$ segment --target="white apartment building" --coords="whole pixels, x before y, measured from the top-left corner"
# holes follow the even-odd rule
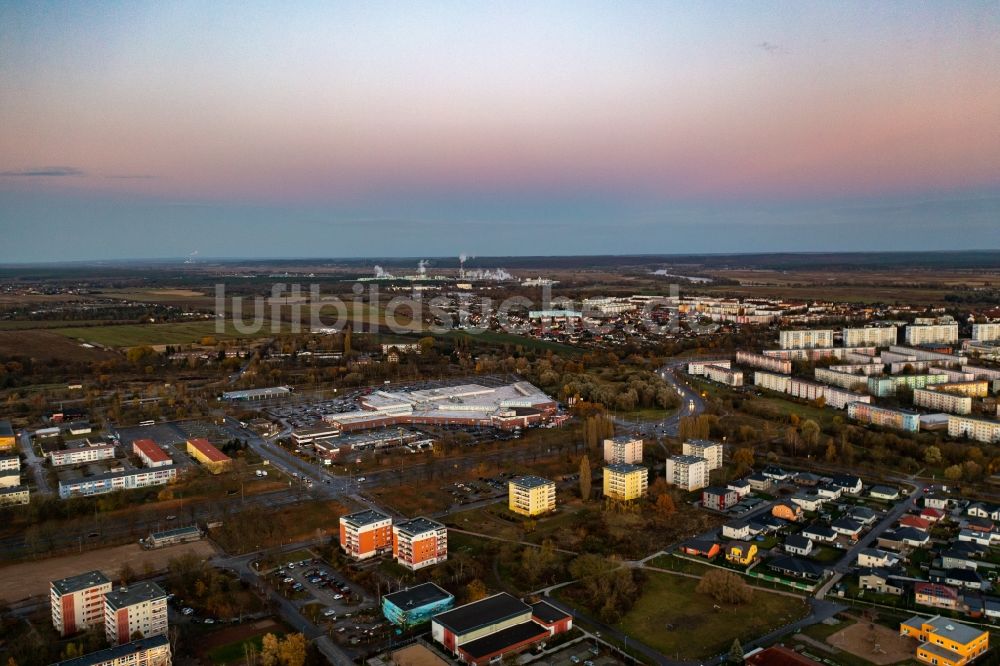
[[[101,443],[58,450],[48,452],[52,467],[82,464],[115,458],[115,446],[110,443]]]
[[[139,633],[143,638],[167,634],[168,628],[167,594],[159,585],[151,581],[140,581],[106,593],[104,599],[104,617],[106,638],[111,645],[118,645],[128,643],[133,635]]]
[[[1000,341],[1000,322],[993,323],[973,324],[972,329],[972,339],[976,341],[988,342],[993,341]]]
[[[737,351],[736,356],[736,364],[741,365],[748,366],[782,374],[790,374],[792,371],[792,364],[790,360],[777,358],[751,352]]]
[[[731,361],[723,359],[718,360],[693,361],[688,364],[687,369],[688,374],[700,376],[706,375],[707,371],[707,366],[716,366],[724,368],[731,368]]]
[[[941,343],[954,343],[958,341],[958,322],[950,323],[927,325],[908,325],[905,329],[905,342],[909,345],[934,344]]]
[[[643,442],[642,438],[623,435],[603,440],[604,461],[611,464],[641,464],[643,456]]]
[[[761,371],[754,372],[754,381],[755,385],[768,390],[784,393],[788,391],[788,385],[791,379],[791,376]]]
[[[706,377],[711,380],[729,386],[743,386],[743,373],[738,370],[733,370],[728,367],[713,365],[706,365],[704,369]]]
[[[9,471],[20,471],[20,459],[18,455],[5,455],[0,457],[0,472]]]
[[[783,330],[779,332],[779,348],[784,349],[825,348],[833,347],[834,334],[833,330],[805,329],[800,330]]]
[[[966,437],[973,440],[988,443],[1000,442],[1000,422],[973,418],[967,416],[949,415],[948,420],[948,435],[954,437]]]
[[[867,345],[871,345],[877,347],[885,347],[896,344],[898,334],[897,327],[893,326],[876,327],[870,326],[871,327],[849,328],[844,328],[842,332],[842,345],[845,347],[853,347]]]
[[[913,390],[913,405],[936,411],[962,415],[972,413],[972,397],[943,391],[933,388],[917,388]]]
[[[55,666],[171,666],[172,662],[171,645],[167,636],[160,635],[148,638],[144,638],[120,645],[89,653],[85,655],[58,662]]]
[[[50,582],[50,605],[52,625],[63,638],[99,624],[104,621],[104,596],[113,589],[111,582],[102,572],[95,570],[78,575],[56,580]]]
[[[688,456],[692,456],[704,458],[708,464],[708,470],[720,469],[723,464],[723,444],[712,440],[694,439],[685,441],[682,446],[683,455]]]
[[[860,384],[866,387],[867,376],[844,372],[837,371],[827,368],[820,368],[814,369],[814,378],[819,382],[846,389],[850,389]]]
[[[694,491],[707,487],[709,483],[709,468],[707,459],[697,456],[685,455],[675,456],[666,459],[666,480],[668,484],[674,485],[688,491]]]

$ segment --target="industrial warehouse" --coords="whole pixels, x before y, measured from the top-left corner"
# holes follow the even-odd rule
[[[322,420],[344,431],[350,431],[400,425],[452,425],[485,426],[508,430],[548,421],[556,413],[557,405],[554,400],[529,382],[520,381],[495,387],[489,387],[477,384],[466,384],[449,387],[406,391],[376,391],[359,399],[360,410],[326,415]]]

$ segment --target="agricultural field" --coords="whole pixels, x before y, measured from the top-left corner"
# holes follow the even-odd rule
[[[270,325],[266,322],[259,332],[250,334],[240,333],[230,322],[226,323],[224,333],[216,332],[216,321],[189,322],[139,325],[133,324],[86,327],[73,327],[53,329],[53,333],[69,338],[107,347],[121,348],[148,345],[176,345],[196,343],[207,336],[219,339],[248,338],[260,337],[270,334]]]
[[[106,350],[84,347],[79,342],[49,330],[0,330],[0,358],[13,358],[25,356],[42,361],[56,360],[66,362],[78,361],[85,362],[108,360],[114,358],[115,354]]]

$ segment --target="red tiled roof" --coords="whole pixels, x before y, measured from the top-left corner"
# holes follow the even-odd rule
[[[751,666],[819,666],[817,662],[787,648],[776,646],[765,649],[750,656],[746,659],[745,663]]]
[[[170,461],[171,459],[153,440],[147,439],[139,439],[133,441],[133,450],[137,449],[147,458],[153,463]]]
[[[207,440],[202,438],[188,440],[188,443],[208,458],[212,462],[225,462],[231,459],[218,449]]]

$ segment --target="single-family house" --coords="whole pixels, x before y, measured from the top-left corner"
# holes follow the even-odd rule
[[[792,480],[796,485],[808,487],[815,487],[822,481],[822,477],[812,473],[803,471],[795,474]]]
[[[816,487],[817,493],[826,499],[833,500],[839,500],[842,496],[844,491],[842,487],[829,483],[825,483]]]
[[[802,508],[806,512],[815,512],[821,509],[826,500],[818,495],[813,489],[806,491],[801,491],[790,497],[790,501]]]
[[[937,494],[924,495],[924,502],[923,500],[924,507],[938,509],[943,511],[948,510],[951,506],[951,499],[945,495]]]
[[[803,518],[803,509],[796,504],[788,500],[779,500],[773,504],[771,511],[771,515],[780,519],[792,522],[797,522]]]
[[[935,523],[945,518],[947,513],[943,510],[932,507],[925,506],[920,512],[920,516],[931,523]]]
[[[900,494],[898,488],[880,485],[877,485],[870,488],[868,495],[874,499],[889,501],[894,501],[900,498]]]
[[[861,524],[849,518],[840,518],[831,523],[831,527],[836,533],[847,537],[856,541],[859,537],[863,528]]]
[[[762,470],[761,474],[775,482],[782,482],[789,481],[792,477],[791,473],[775,465],[768,465]]]
[[[926,606],[951,610],[957,610],[959,606],[959,595],[956,589],[939,583],[922,582],[914,584],[914,600],[916,604]]]
[[[919,516],[912,514],[906,514],[899,519],[898,524],[903,527],[908,527],[920,530],[926,532],[930,526],[929,522]]]
[[[738,480],[731,481],[726,485],[727,489],[732,490],[737,493],[737,495],[741,500],[751,492],[751,483],[746,479],[740,479]]]
[[[858,581],[861,588],[867,590],[872,590],[881,594],[890,594],[898,596],[903,594],[904,590],[903,584],[899,578],[882,569],[866,569],[859,572]]]
[[[814,523],[807,526],[801,530],[800,534],[805,537],[813,541],[825,543],[832,543],[837,539],[837,534],[830,526]]]
[[[876,521],[878,517],[878,513],[869,507],[858,506],[851,509],[848,515],[849,517],[865,526],[870,525]]]
[[[972,517],[987,518],[996,521],[1000,521],[1000,509],[997,505],[980,502],[976,502],[969,505],[967,509],[967,514]]]
[[[969,541],[984,546],[990,546],[993,544],[995,533],[989,532],[982,532],[966,529],[961,529],[958,536],[959,541]]]
[[[735,491],[723,487],[713,486],[702,489],[702,505],[704,508],[716,511],[726,511],[739,502],[739,497]]]
[[[743,541],[748,540],[751,536],[750,523],[745,520],[736,520],[725,523],[722,527],[721,533],[724,538],[732,540],[739,540]]]
[[[787,553],[794,555],[807,556],[811,554],[813,549],[813,542],[809,539],[798,534],[793,534],[786,537],[784,544],[784,548]]]
[[[720,547],[716,542],[708,540],[692,540],[683,544],[681,547],[682,552],[688,555],[696,557],[702,557],[709,560],[713,559],[720,553]]]
[[[769,492],[773,491],[775,482],[770,478],[760,473],[756,473],[746,477],[752,491],[761,492]]]
[[[860,551],[857,558],[857,566],[864,568],[892,568],[898,565],[902,561],[898,554],[887,551],[874,548],[865,548]]]
[[[767,568],[785,577],[805,579],[812,581],[817,581],[821,579],[825,572],[824,568],[820,565],[812,561],[794,556],[783,556],[775,558],[768,562]]]
[[[863,489],[863,484],[861,478],[853,475],[834,475],[831,480],[832,484],[841,488],[846,493],[853,495],[860,495]]]
[[[726,545],[726,557],[727,561],[743,566],[748,566],[754,562],[757,556],[757,545],[751,542],[739,541],[733,541]]]
[[[930,570],[928,577],[930,581],[965,589],[974,590],[985,590],[989,588],[989,582],[984,579],[976,570],[961,568],[956,569],[938,570]]]

